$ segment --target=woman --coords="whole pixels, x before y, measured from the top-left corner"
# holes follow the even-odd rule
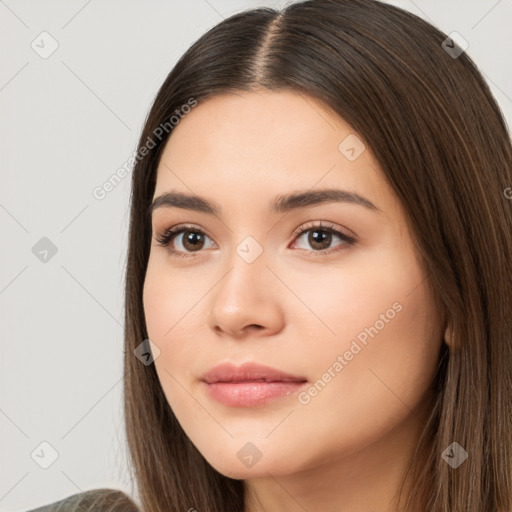
[[[512,149],[505,121],[483,78],[459,43],[410,13],[374,0],[314,0],[290,5],[283,10],[257,9],[234,15],[208,31],[181,58],[160,88],[142,131],[133,173],[125,314],[125,411],[128,444],[142,510],[161,512],[178,510],[228,512],[344,510],[367,512],[511,511],[512,507],[511,403],[512,213]]]

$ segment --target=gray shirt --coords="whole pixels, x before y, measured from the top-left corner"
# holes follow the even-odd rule
[[[86,491],[68,497],[61,500],[26,512],[142,512],[126,494],[118,490],[104,488]]]

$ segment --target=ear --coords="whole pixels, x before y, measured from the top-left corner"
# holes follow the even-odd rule
[[[451,320],[447,321],[447,326],[445,330],[444,339],[445,342],[451,350],[454,348],[454,335],[453,326]]]

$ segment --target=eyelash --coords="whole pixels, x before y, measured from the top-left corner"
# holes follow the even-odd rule
[[[316,230],[328,232],[337,235],[344,242],[338,245],[341,249],[310,250],[316,256],[326,256],[350,246],[357,242],[355,239],[342,233],[329,223],[325,224],[320,221],[319,223],[309,223],[302,225],[291,234],[295,239],[310,231]],[[171,240],[180,234],[189,230],[207,236],[198,226],[190,224],[182,224],[177,226],[166,229],[163,233],[156,237],[158,244],[163,247],[168,247]],[[175,256],[179,258],[185,258],[195,257],[197,253],[179,251],[169,247],[170,252]],[[201,250],[196,252],[202,252]]]

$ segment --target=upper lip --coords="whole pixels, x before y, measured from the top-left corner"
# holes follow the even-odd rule
[[[232,363],[224,363],[216,366],[211,369],[202,376],[201,380],[209,384],[220,382],[304,382],[308,381],[305,377],[292,375],[274,368],[256,363],[249,362],[238,366]]]

